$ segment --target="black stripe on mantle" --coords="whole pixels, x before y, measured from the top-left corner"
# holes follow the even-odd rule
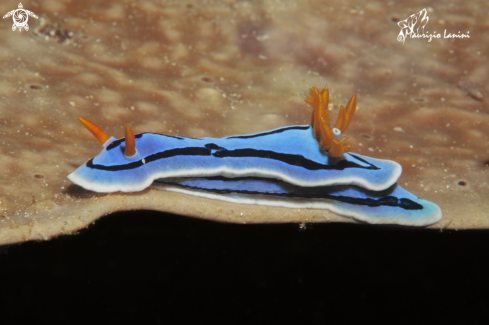
[[[230,150],[220,147],[210,142],[203,147],[191,147],[170,149],[149,155],[144,158],[146,164],[162,159],[166,158],[182,156],[212,156],[216,158],[258,158],[269,159],[285,163],[289,165],[302,167],[309,170],[343,170],[347,168],[356,168],[374,170],[378,170],[380,168],[358,157],[351,155],[355,158],[370,166],[362,166],[352,161],[342,160],[338,162],[334,165],[322,164],[312,160],[308,159],[301,155],[280,153],[269,150],[259,150],[249,148]],[[93,164],[93,158],[85,164],[89,168],[110,171],[128,170],[137,168],[143,165],[142,159],[131,163],[119,165],[107,165]]]

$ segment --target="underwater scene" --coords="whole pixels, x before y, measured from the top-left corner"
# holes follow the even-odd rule
[[[44,240],[83,229],[101,217],[118,211],[152,210],[229,223],[316,223],[333,222],[387,224],[445,229],[489,229],[489,117],[487,77],[489,73],[487,7],[481,2],[454,1],[431,7],[422,1],[350,1],[338,3],[315,1],[83,1],[52,0],[19,4],[11,1],[1,2],[0,41],[0,245],[32,240]]]

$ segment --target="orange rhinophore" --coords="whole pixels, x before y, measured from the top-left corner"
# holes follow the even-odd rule
[[[135,137],[131,129],[130,129],[129,125],[126,125],[125,134],[125,150],[124,152],[126,157],[130,157],[134,155],[136,153],[135,142]]]
[[[305,96],[305,101],[313,106],[313,110],[311,118],[311,124],[313,128],[313,134],[319,143],[320,149],[328,152],[329,155],[333,157],[337,157],[351,150],[351,144],[343,141],[348,139],[347,137],[339,139],[338,138],[348,127],[356,109],[356,95],[352,96],[345,108],[341,105],[339,115],[333,127],[329,124],[330,120],[328,116],[329,91],[326,85],[323,90],[319,91],[316,87],[310,87],[310,98]]]
[[[81,117],[79,117],[80,122],[94,135],[101,144],[104,144],[110,137],[99,127],[94,123],[88,120]]]

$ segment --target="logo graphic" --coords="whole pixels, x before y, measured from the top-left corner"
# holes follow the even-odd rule
[[[402,29],[401,30],[397,38],[398,41],[404,44],[406,37],[415,38],[427,38],[429,43],[434,39],[438,39],[442,38],[442,34],[435,32],[431,33],[424,30],[429,20],[426,9],[422,9],[421,11],[408,17],[407,19],[398,22],[398,26]],[[470,38],[470,32],[467,30],[467,34],[461,33],[459,30],[458,34],[453,33],[447,33],[447,30],[445,29],[443,34],[443,38]],[[429,8],[431,12],[434,9]]]
[[[401,29],[400,33],[396,39],[400,42],[404,42],[407,36],[411,36],[418,34],[424,34],[424,28],[430,19],[427,15],[427,9],[422,9],[421,11],[408,17],[407,19],[398,22],[398,25]],[[416,34],[414,30],[418,23],[419,20],[419,24],[416,29]]]
[[[23,27],[27,32],[29,29],[29,27],[27,23],[28,21],[28,15],[37,19],[38,17],[33,12],[23,9],[23,5],[19,2],[18,9],[10,11],[5,16],[4,14],[3,19],[13,16],[13,21],[12,30],[15,31],[17,27],[18,28],[20,33]]]

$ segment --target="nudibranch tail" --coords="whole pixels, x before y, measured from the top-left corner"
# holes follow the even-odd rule
[[[134,155],[136,152],[135,141],[135,137],[132,131],[129,126],[130,125],[126,125],[125,134],[125,150],[124,152],[126,157],[130,157]]]
[[[80,122],[94,135],[101,144],[104,144],[110,137],[99,127],[94,123],[88,120],[81,117],[79,117]]]
[[[305,101],[313,106],[313,110],[311,118],[311,124],[313,128],[313,135],[319,143],[320,149],[324,151],[328,151],[328,154],[333,157],[337,157],[351,150],[351,146],[349,143],[345,143],[343,139],[337,140],[335,139],[343,132],[347,129],[356,110],[356,95],[353,95],[350,99],[346,107],[341,106],[340,109],[339,115],[333,127],[331,127],[330,121],[328,115],[329,91],[326,85],[323,90],[319,91],[316,87],[310,87],[310,97],[305,97]]]

